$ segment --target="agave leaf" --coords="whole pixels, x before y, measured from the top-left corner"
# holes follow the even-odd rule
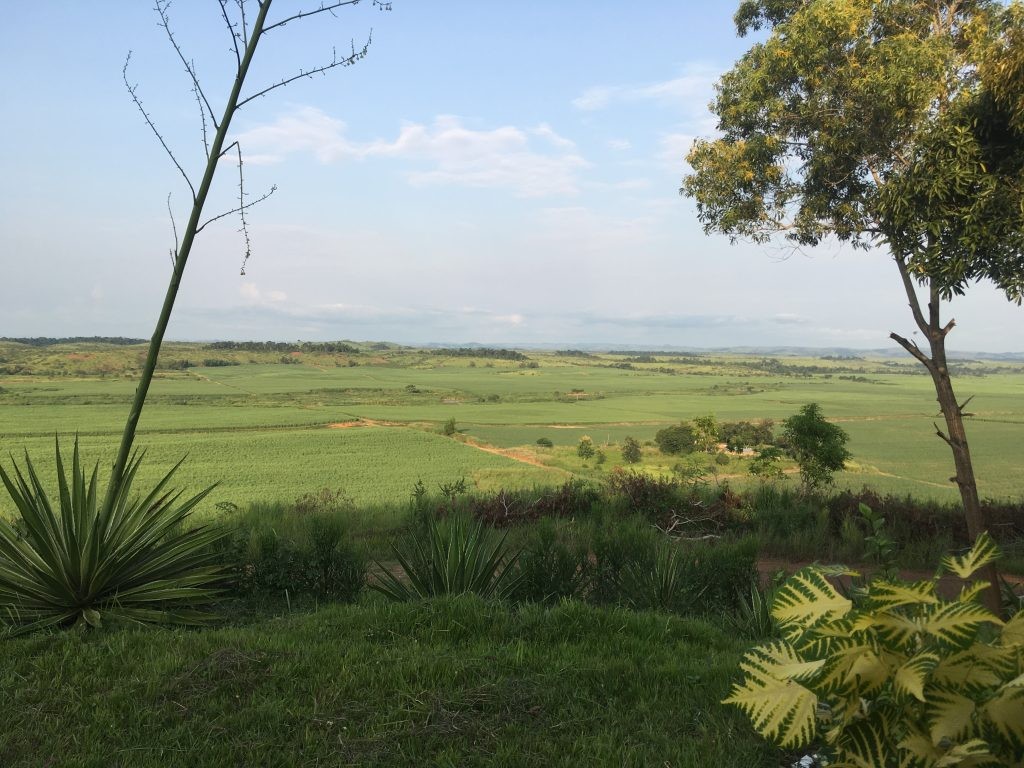
[[[962,579],[968,579],[983,567],[997,560],[1001,556],[997,545],[987,532],[983,532],[978,537],[969,551],[961,557],[950,555],[945,556],[941,562],[942,568],[955,574]]]
[[[933,743],[938,746],[945,740],[957,741],[968,732],[976,706],[973,700],[950,689],[938,688],[929,688],[926,696],[927,702],[925,707],[926,719],[929,725],[929,734]]]
[[[909,659],[897,669],[893,680],[895,690],[902,695],[912,696],[921,702],[925,702],[924,687],[929,675],[939,662],[940,658],[936,653],[924,651]]]
[[[851,601],[840,595],[824,577],[820,569],[812,567],[801,570],[788,579],[779,589],[773,603],[772,614],[781,625],[791,624],[801,628],[807,628],[822,619],[834,619],[844,617],[852,607]]]

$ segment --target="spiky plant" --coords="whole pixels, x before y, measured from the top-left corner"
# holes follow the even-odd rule
[[[759,732],[784,747],[801,747],[822,739],[835,764],[863,768],[940,768],[1020,765],[1024,736],[1024,613],[1005,623],[977,601],[986,582],[969,583],[955,600],[946,601],[936,592],[937,579],[914,582],[880,579],[868,583],[856,605],[838,593],[826,578],[841,571],[810,567],[792,576],[776,594],[772,611],[783,637],[753,648],[740,664],[745,677],[725,701],[743,709]],[[998,550],[988,534],[983,534],[965,556],[944,558],[942,569],[967,581],[998,557]]]
[[[216,594],[214,586],[220,575],[212,545],[222,534],[214,527],[185,528],[185,524],[196,505],[211,491],[212,487],[181,502],[181,492],[165,490],[181,461],[143,495],[132,495],[132,486],[143,456],[135,454],[127,466],[116,493],[108,502],[98,493],[98,462],[87,482],[76,438],[70,477],[66,474],[59,443],[55,446],[59,496],[53,504],[26,452],[24,473],[14,462],[13,476],[0,466],[0,475],[21,520],[13,525],[0,516],[0,625],[15,634],[45,627],[78,624],[99,626],[104,619],[150,622],[198,623],[209,616],[196,608]]]
[[[623,570],[619,584],[621,598],[633,608],[683,612],[689,609],[703,591],[687,581],[684,560],[677,546],[662,542],[655,551],[653,559],[631,560]]]
[[[504,545],[505,535],[500,536],[481,522],[472,522],[460,517],[451,517],[443,524],[430,514],[419,527],[392,548],[407,580],[403,580],[378,563],[379,575],[372,588],[394,600],[407,601],[437,596],[473,593],[485,598],[505,599],[513,597],[519,589],[522,578],[515,568],[519,553],[509,555]]]

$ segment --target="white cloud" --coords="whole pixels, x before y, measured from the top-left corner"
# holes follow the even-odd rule
[[[437,116],[432,125],[412,123],[402,126],[395,140],[378,139],[363,143],[350,141],[345,134],[345,123],[307,106],[268,125],[246,131],[238,137],[245,151],[253,151],[263,164],[290,153],[310,152],[322,163],[377,157],[406,159],[411,162],[429,164],[428,169],[409,170],[408,181],[415,185],[454,184],[479,188],[507,189],[520,196],[574,195],[578,190],[577,174],[589,164],[578,153],[573,142],[559,135],[546,123],[526,131],[509,125],[485,131],[465,127],[457,116]],[[530,137],[542,140],[547,146],[538,148]]]
[[[615,103],[645,101],[652,101],[664,106],[680,107],[686,110],[692,110],[696,104],[703,110],[712,93],[717,74],[710,67],[699,64],[690,65],[681,76],[663,81],[641,85],[604,85],[589,87],[578,97],[572,100],[573,107],[585,111],[594,111],[607,108]]]
[[[609,139],[607,142],[607,146],[611,149],[618,151],[626,151],[632,148],[632,145],[630,141],[626,139]]]

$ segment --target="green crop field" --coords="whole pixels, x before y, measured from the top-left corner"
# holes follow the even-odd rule
[[[430,487],[462,477],[479,490],[557,484],[571,473],[597,478],[621,461],[618,446],[627,435],[646,443],[642,468],[667,472],[676,459],[660,455],[650,442],[661,427],[711,413],[720,421],[786,418],[812,400],[849,433],[853,462],[839,479],[842,485],[954,500],[949,452],[933,433],[937,412],[930,381],[912,361],[686,355],[571,355],[529,351],[526,361],[459,356],[396,348],[368,349],[351,353],[279,353],[205,349],[201,344],[171,344],[166,349],[140,425],[138,444],[147,450],[146,480],[187,454],[178,483],[192,491],[219,482],[210,502],[288,501],[323,486],[342,490],[363,504],[400,502],[420,478]],[[87,459],[110,462],[132,393],[142,347],[80,344],[38,348],[2,342],[0,352],[0,451],[20,455],[26,448],[46,473],[55,434],[67,444],[79,433]],[[956,363],[960,398],[974,395],[968,427],[982,494],[994,498],[1024,496],[1024,368],[1017,363]],[[603,466],[580,461],[573,448],[585,434],[608,456]],[[715,471],[742,486],[748,460],[735,458]],[[453,439],[438,434],[441,423],[454,418],[459,432]],[[535,445],[541,437],[552,440],[553,449]]]

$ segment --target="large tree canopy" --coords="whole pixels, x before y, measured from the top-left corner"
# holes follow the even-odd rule
[[[760,241],[779,233],[800,245],[813,245],[830,235],[862,247],[885,244],[914,277],[930,279],[943,297],[962,293],[969,283],[987,277],[1019,304],[1024,294],[1024,9],[1018,1],[1007,6],[991,0],[744,0],[735,18],[739,33],[767,29],[767,39],[753,46],[720,81],[715,104],[721,139],[697,142],[687,159],[696,172],[684,180],[683,192],[697,199],[698,214],[707,229]]]

